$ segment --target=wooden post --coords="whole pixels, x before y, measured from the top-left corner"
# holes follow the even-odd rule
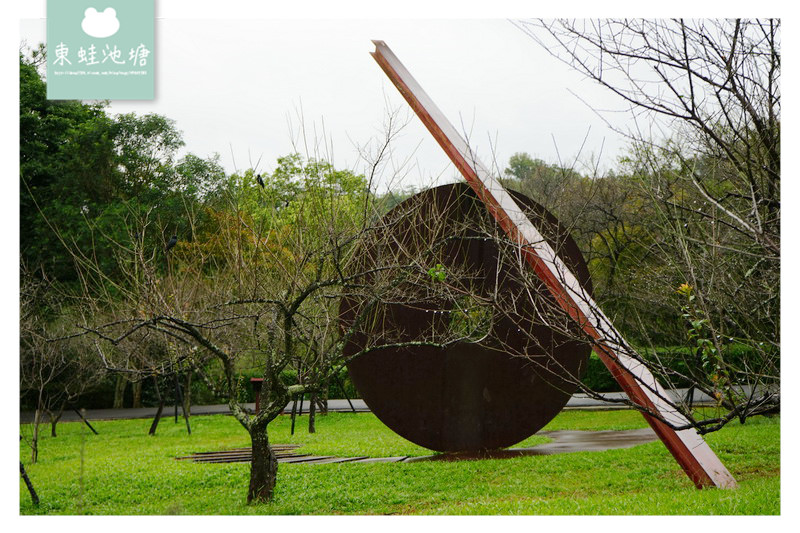
[[[177,425],[178,419],[179,395],[179,382],[178,373],[176,372],[174,376],[174,401],[175,399],[174,408],[174,424],[175,422]]]
[[[77,414],[87,427],[96,435],[98,435],[98,433],[84,416],[82,412],[76,408],[74,407],[73,406],[73,411]]]
[[[260,413],[260,397],[261,389],[263,385],[263,378],[251,378],[250,380],[252,388],[254,393],[255,405],[255,413]]]
[[[357,412],[356,411],[349,397],[343,383],[339,378],[337,372],[332,375],[339,385],[353,413]]]
[[[645,418],[682,468],[698,488],[709,486],[724,488],[735,488],[737,483],[718,458],[693,427],[676,431],[673,427],[689,426],[689,422],[675,407],[668,395],[594,301],[583,289],[575,276],[557,255],[509,194],[478,159],[467,143],[383,41],[373,41],[377,49],[371,55],[385,72],[511,240],[517,244],[522,257],[544,283],[558,304],[582,329],[594,343],[596,352],[631,400],[642,408]],[[667,423],[647,412],[656,414]]]

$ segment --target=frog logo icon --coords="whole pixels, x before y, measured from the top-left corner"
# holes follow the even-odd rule
[[[114,35],[119,29],[120,23],[117,18],[115,9],[109,7],[100,13],[94,8],[87,8],[84,13],[84,18],[81,24],[82,29],[87,35],[97,38],[105,38]]]

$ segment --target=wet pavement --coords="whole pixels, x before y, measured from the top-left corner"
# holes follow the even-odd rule
[[[580,431],[576,430],[544,431],[536,434],[550,438],[550,442],[527,448],[512,448],[482,452],[462,453],[445,453],[419,457],[408,458],[405,462],[430,461],[450,461],[509,458],[536,455],[549,455],[574,452],[599,451],[631,447],[658,440],[657,436],[650,428],[614,431]]]

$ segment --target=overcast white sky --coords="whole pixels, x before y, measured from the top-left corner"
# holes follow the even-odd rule
[[[626,143],[569,90],[601,108],[620,108],[619,101],[563,65],[505,19],[454,20],[296,20],[242,19],[214,20],[161,18],[156,21],[156,99],[151,101],[113,101],[111,112],[159,113],[174,119],[184,134],[185,150],[204,157],[218,152],[227,171],[255,166],[260,157],[259,170],[273,170],[276,158],[293,151],[291,130],[299,131],[301,108],[309,138],[322,137],[323,122],[335,165],[352,168],[360,163],[356,147],[381,134],[386,108],[410,109],[368,53],[374,49],[370,39],[381,39],[387,43],[458,129],[466,132],[484,163],[495,159],[502,170],[512,153],[524,151],[549,162],[570,165],[599,161],[602,169],[612,167]],[[401,180],[396,179],[392,186],[424,185],[451,180],[458,175],[438,145],[414,116],[393,150],[398,163],[412,157]],[[21,22],[21,37],[32,46],[45,39],[44,19],[26,19]],[[384,187],[394,172],[387,170]]]

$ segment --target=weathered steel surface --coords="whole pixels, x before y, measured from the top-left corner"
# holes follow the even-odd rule
[[[572,318],[595,343],[597,353],[633,402],[666,420],[676,427],[687,425],[687,420],[671,403],[667,394],[647,368],[636,359],[634,351],[622,337],[551,246],[543,239],[538,228],[526,216],[514,200],[479,160],[467,143],[383,41],[373,41],[376,47],[372,55],[434,137],[510,238],[519,245],[521,253],[565,312]],[[735,480],[699,434],[692,428],[677,431],[654,416],[644,415],[648,422],[686,473],[698,487],[713,486],[724,488],[736,487]]]
[[[523,277],[531,278],[512,245],[500,250],[495,236],[502,233],[467,184],[459,183],[428,189],[399,204],[376,224],[372,238],[362,243],[359,254],[361,272],[391,264],[406,264],[425,260],[425,268],[442,265],[450,293],[427,298],[429,283],[409,283],[391,304],[384,304],[375,309],[369,323],[344,347],[347,357],[363,351],[371,342],[375,349],[350,361],[348,367],[353,382],[372,412],[394,431],[414,443],[438,451],[474,451],[501,448],[515,444],[538,431],[559,413],[574,392],[577,380],[585,368],[590,348],[531,318],[556,306],[544,285],[533,276],[537,298],[528,298]],[[465,301],[457,298],[468,293],[468,304],[487,298],[513,306],[516,311],[485,316],[487,337],[478,343],[459,341],[445,348],[433,346],[386,347],[385,344],[424,342],[450,333]],[[546,237],[578,274],[585,288],[591,287],[588,269],[575,242],[550,213],[523,195],[513,193],[516,200],[545,231]],[[345,327],[351,325],[365,302],[349,296],[342,301],[341,314]]]

